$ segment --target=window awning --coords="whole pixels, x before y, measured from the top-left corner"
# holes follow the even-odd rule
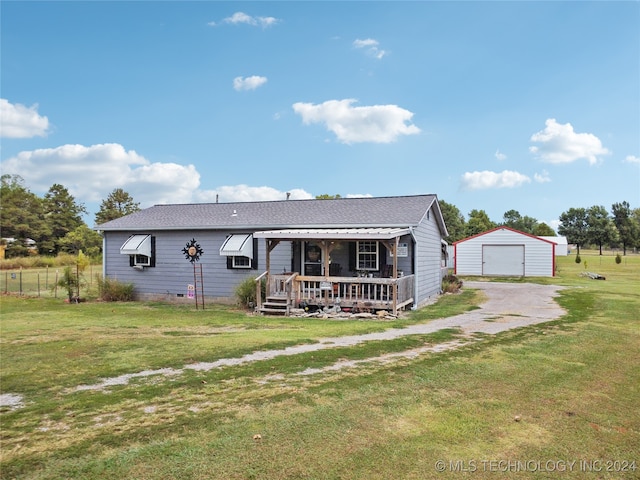
[[[243,256],[251,258],[253,257],[253,238],[252,234],[231,234],[224,242],[220,249],[220,255],[225,256]]]
[[[127,255],[144,255],[151,258],[151,235],[131,235],[126,241],[120,248],[120,253]]]

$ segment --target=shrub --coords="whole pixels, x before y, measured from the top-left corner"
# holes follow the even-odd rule
[[[255,278],[247,278],[238,285],[235,290],[235,294],[238,300],[239,305],[245,308],[250,308],[251,306],[256,304],[256,293]],[[266,282],[264,279],[261,284],[261,294],[264,299],[266,292]]]
[[[442,278],[442,289],[443,293],[455,293],[459,291],[463,284],[464,283],[453,274],[449,274]]]
[[[616,264],[620,264],[622,262],[622,258],[620,254],[618,253],[615,258],[615,260]]]
[[[63,272],[56,285],[63,288],[67,291],[68,299],[69,303],[71,303],[75,300],[79,300],[79,292],[81,281],[78,272],[73,270],[71,266],[68,266],[64,268]]]
[[[133,283],[127,283],[119,282],[118,280],[107,277],[104,278],[100,275],[96,275],[96,278],[98,286],[99,296],[101,300],[114,302],[117,301],[129,301],[133,300],[133,293],[134,287]]]

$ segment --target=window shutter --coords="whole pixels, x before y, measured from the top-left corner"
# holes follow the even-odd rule
[[[379,270],[380,272],[384,272],[387,265],[387,262],[388,250],[385,245],[381,242],[378,242],[379,254]]]
[[[356,242],[349,242],[349,270],[352,271],[356,271]]]
[[[229,256],[227,256],[226,259],[226,268],[229,269],[233,269],[233,257]]]
[[[258,269],[258,240],[255,238],[253,238],[253,258],[251,264],[251,269]]]
[[[155,267],[156,263],[156,237],[152,235],[151,240],[151,255],[149,267]]]
[[[129,265],[130,267],[134,267],[135,265],[135,255],[129,255]]]

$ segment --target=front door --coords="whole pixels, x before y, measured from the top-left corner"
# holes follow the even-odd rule
[[[314,242],[304,242],[303,255],[303,262],[304,270],[303,268],[304,275],[317,276],[322,276],[322,271],[323,260],[322,257],[322,250],[318,244]]]

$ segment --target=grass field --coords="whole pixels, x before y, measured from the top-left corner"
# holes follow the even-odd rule
[[[482,298],[471,290],[444,296],[435,304],[392,322],[253,317],[228,307],[210,306],[205,310],[161,304],[88,302],[70,306],[58,298],[3,296],[0,326],[0,385],[2,394],[16,402],[0,409],[0,477],[22,479],[329,479],[532,478],[640,478],[640,256],[627,256],[618,266],[613,257],[581,252],[588,265],[574,263],[574,256],[558,258],[558,277],[534,281],[567,286],[557,301],[568,311],[560,320],[482,338],[461,348],[388,362],[366,362],[350,368],[328,369],[314,375],[299,375],[309,367],[324,367],[457,339],[459,332],[453,330],[277,358],[202,371],[183,369],[184,365],[240,357],[253,352],[315,342],[320,338],[373,332],[453,315],[475,308]],[[100,389],[77,389],[112,377],[159,369],[182,369],[179,373],[133,377],[128,383]],[[606,276],[604,281],[581,276],[586,270]]]

